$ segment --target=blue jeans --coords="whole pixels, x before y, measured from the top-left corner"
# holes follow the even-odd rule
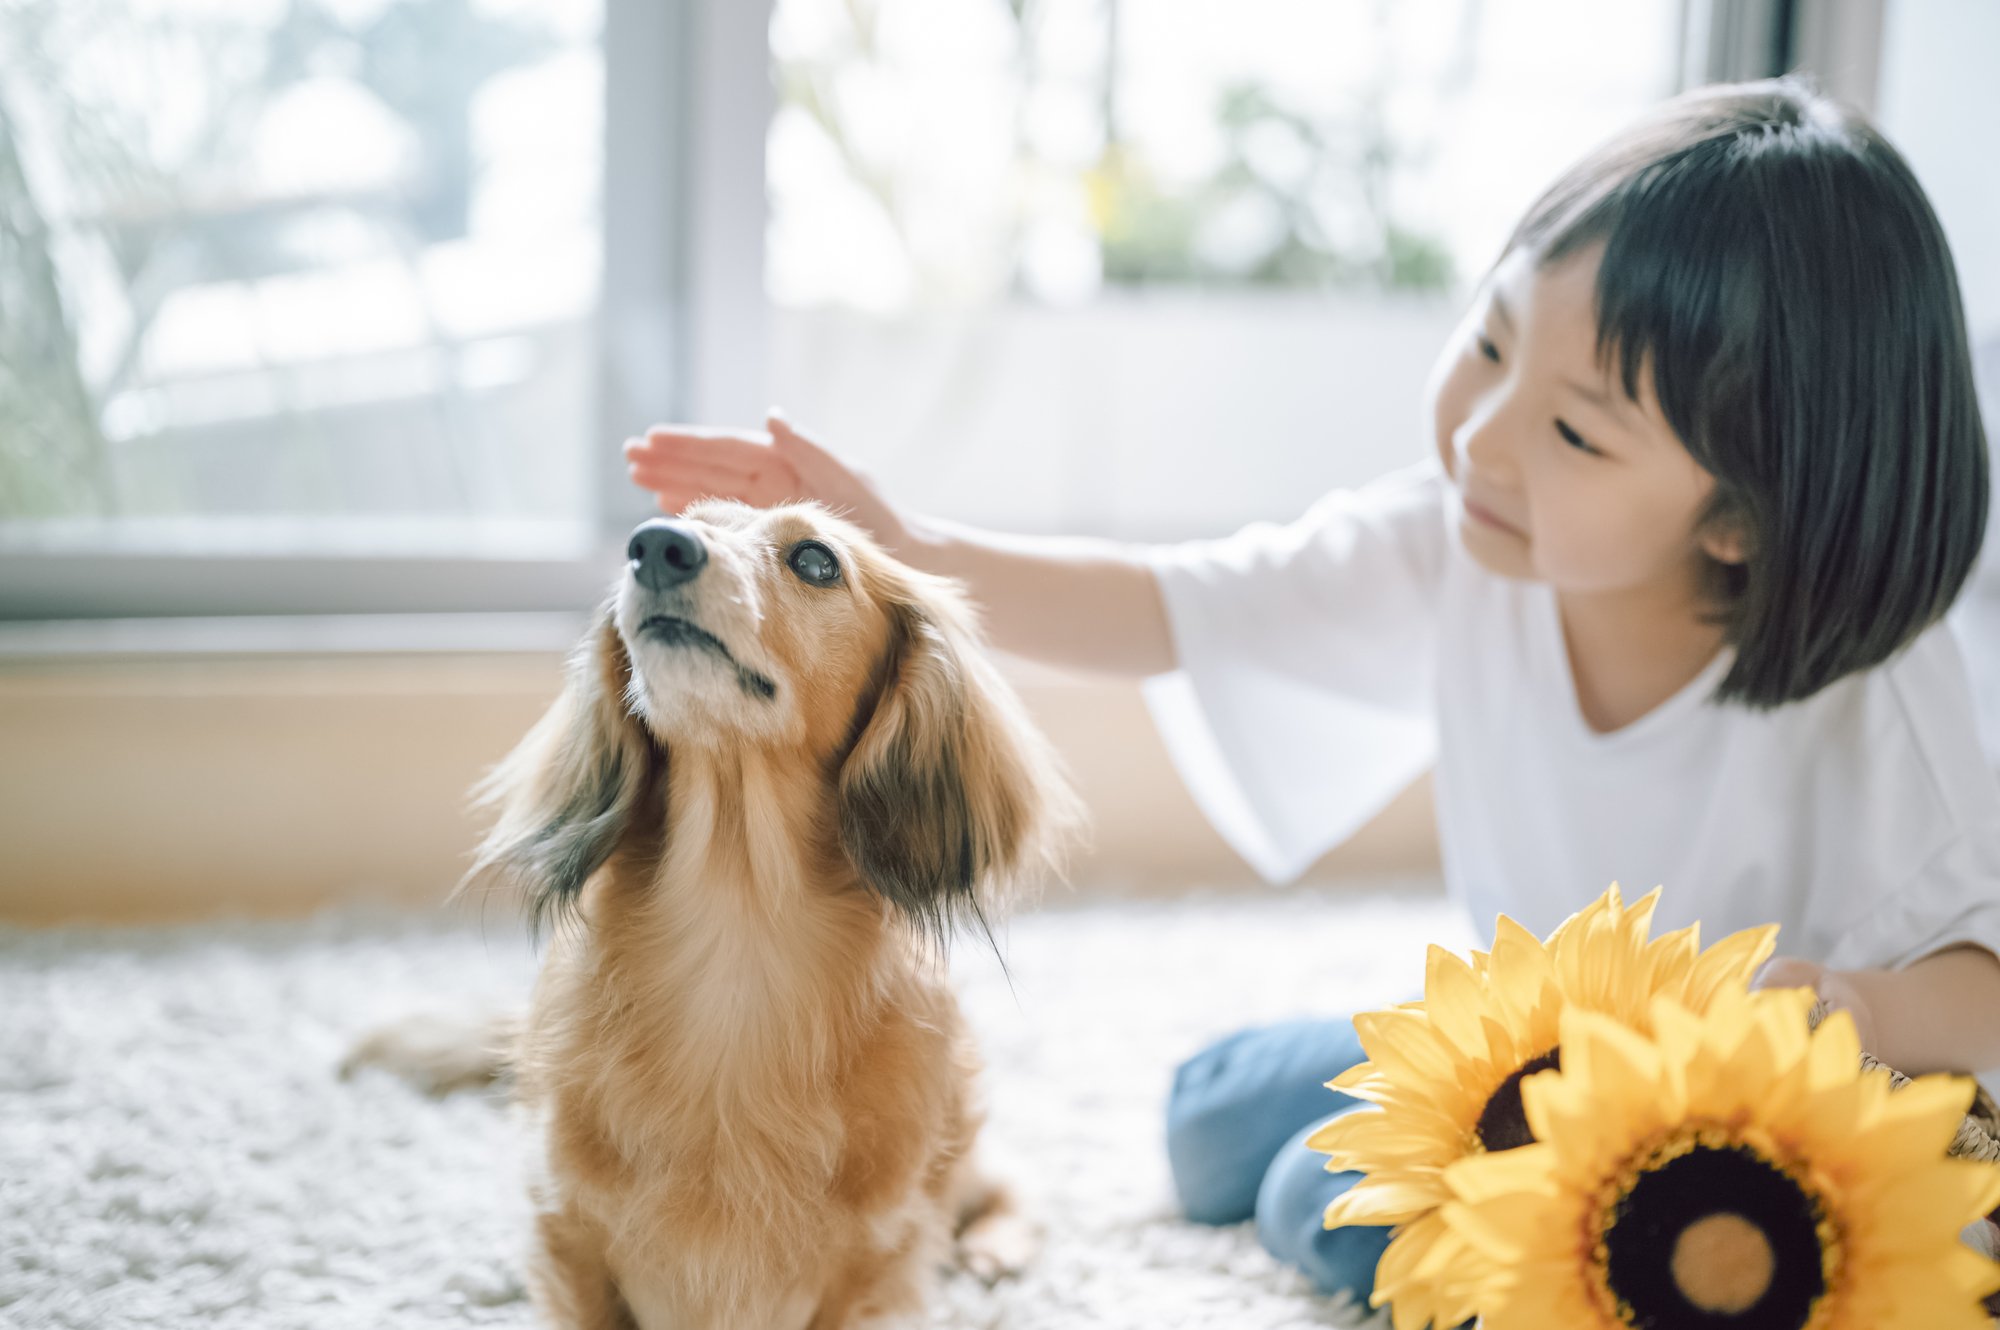
[[[1373,1288],[1375,1267],[1390,1238],[1389,1228],[1352,1227],[1329,1231],[1322,1226],[1325,1206],[1360,1180],[1359,1172],[1327,1173],[1324,1156],[1306,1148],[1305,1139],[1331,1118],[1358,1106],[1360,1101],[1325,1088],[1324,1083],[1365,1059],[1351,1020],[1305,1020],[1237,1032],[1196,1054],[1177,1070],[1167,1108],[1167,1149],[1176,1192],[1189,1219],[1219,1226],[1255,1217],[1260,1242],[1280,1261],[1303,1270],[1322,1293],[1348,1292],[1364,1307]]]

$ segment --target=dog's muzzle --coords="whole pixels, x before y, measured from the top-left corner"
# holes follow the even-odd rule
[[[731,670],[745,693],[766,701],[776,697],[777,686],[770,677],[740,662],[724,640],[688,618],[684,595],[664,596],[692,584],[709,561],[708,551],[697,531],[689,524],[661,517],[642,524],[633,531],[627,546],[630,572],[636,582],[648,595],[639,599],[634,610],[642,615],[633,637],[664,648],[685,648],[711,655]]]

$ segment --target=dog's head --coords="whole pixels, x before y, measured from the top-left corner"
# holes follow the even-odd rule
[[[912,570],[887,556],[858,528],[811,504],[764,510],[712,500],[637,528],[628,545],[628,566],[597,627],[573,659],[565,694],[483,788],[504,809],[469,877],[512,879],[526,891],[535,917],[563,909],[666,795],[675,754],[710,756],[751,749],[814,774],[820,808],[797,810],[796,826],[827,825],[860,880],[921,930],[938,936],[1013,883],[1053,866],[1076,820],[1074,799],[1053,755],[981,648],[972,613],[956,584]]]

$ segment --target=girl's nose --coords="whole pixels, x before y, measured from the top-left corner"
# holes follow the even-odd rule
[[[1479,402],[1453,435],[1453,444],[1460,460],[1491,476],[1512,469],[1511,438],[1516,432],[1511,423],[1503,401]]]

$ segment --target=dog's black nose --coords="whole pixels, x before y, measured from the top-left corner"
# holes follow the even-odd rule
[[[686,524],[663,518],[648,521],[635,529],[628,544],[628,556],[633,574],[643,587],[658,592],[685,583],[697,576],[707,561],[707,552],[699,536]]]

